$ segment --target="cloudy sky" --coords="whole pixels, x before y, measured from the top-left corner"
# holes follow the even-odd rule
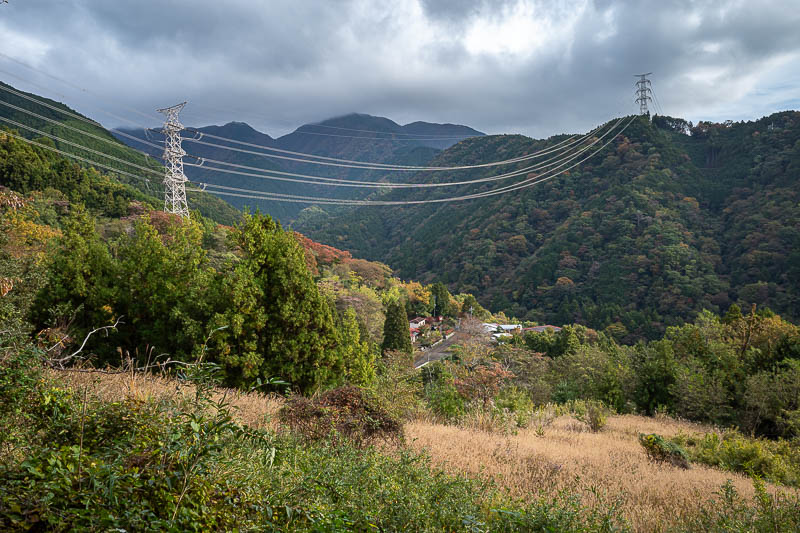
[[[562,132],[583,132],[612,117],[635,112],[633,74],[652,71],[653,88],[663,113],[698,120],[753,119],[779,110],[800,108],[800,7],[797,0],[698,1],[642,0],[268,0],[9,0],[0,10],[0,79],[25,90],[58,99],[109,126],[157,125],[154,109],[189,99],[182,119],[195,126],[240,119],[273,136],[285,134],[301,124],[355,111],[385,116],[402,123],[420,120],[466,124],[489,133],[521,133],[537,137]]]

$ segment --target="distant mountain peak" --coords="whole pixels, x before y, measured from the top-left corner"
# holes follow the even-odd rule
[[[217,125],[213,125],[197,128],[201,132],[230,138],[242,141],[251,142],[264,145],[272,145],[275,141],[272,137],[255,129],[245,122],[237,121],[231,121],[221,126]]]

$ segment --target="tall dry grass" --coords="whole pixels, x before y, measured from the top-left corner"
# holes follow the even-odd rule
[[[130,398],[146,401],[151,400],[168,399],[179,401],[191,402],[195,393],[193,385],[182,383],[174,379],[146,373],[101,374],[95,373],[51,371],[64,386],[77,390],[87,390],[88,395],[103,401],[119,401]],[[231,406],[235,417],[241,422],[251,427],[259,429],[278,429],[278,412],[283,404],[283,399],[275,395],[266,395],[252,392],[248,393],[235,389],[217,388],[211,399],[216,400],[224,396]]]
[[[608,502],[619,499],[621,511],[637,531],[662,531],[679,522],[686,516],[696,515],[703,503],[712,498],[729,478],[741,496],[752,498],[754,492],[751,480],[743,476],[702,466],[694,466],[688,470],[650,463],[637,440],[638,434],[655,432],[664,435],[703,431],[702,427],[682,421],[625,415],[610,417],[604,431],[592,433],[582,424],[567,416],[560,416],[542,430],[534,428],[522,430],[513,435],[442,425],[421,421],[407,424],[405,429],[408,440],[415,449],[429,453],[435,463],[449,470],[490,477],[516,497],[526,499],[556,494],[560,489],[581,493],[584,504],[593,505],[601,498]],[[769,486],[769,491],[773,493],[778,489]]]
[[[498,421],[478,418],[468,420],[470,427],[459,427],[440,424],[432,420],[420,420],[405,424],[406,441],[417,451],[426,451],[437,465],[455,473],[490,477],[513,496],[524,499],[552,495],[562,490],[581,494],[584,504],[593,505],[601,498],[606,501],[619,500],[620,510],[638,532],[662,531],[699,512],[702,505],[730,479],[740,495],[751,498],[754,493],[751,480],[743,476],[698,465],[686,470],[649,462],[637,439],[639,433],[657,433],[667,436],[683,433],[699,433],[712,430],[699,425],[667,418],[652,418],[629,415],[610,417],[603,431],[594,434],[573,418],[548,412],[541,420],[533,419],[530,428],[515,433],[491,431]],[[88,373],[56,372],[58,381],[75,390],[87,390],[89,395],[105,401],[118,401],[130,397],[142,400],[171,399],[190,402],[195,394],[192,387],[167,378],[146,374],[103,375]],[[278,411],[284,402],[280,397],[218,388],[216,396],[224,395],[233,407],[235,415],[241,422],[257,428],[278,429]],[[774,494],[777,490],[796,491],[772,486],[767,489]]]

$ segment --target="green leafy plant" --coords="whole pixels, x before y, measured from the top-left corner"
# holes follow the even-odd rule
[[[661,463],[665,463],[682,468],[688,469],[690,465],[688,453],[682,447],[668,440],[657,434],[640,434],[638,438],[639,442],[644,449],[649,459],[655,462]]]
[[[592,432],[600,432],[607,423],[608,414],[608,410],[602,402],[595,400],[589,400],[587,401],[576,401],[572,403],[573,415],[577,420],[587,425]]]

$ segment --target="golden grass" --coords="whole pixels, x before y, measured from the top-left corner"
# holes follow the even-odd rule
[[[109,374],[49,371],[65,386],[77,390],[82,390],[87,386],[89,395],[103,401],[118,401],[128,398],[144,400],[172,399],[178,401],[193,401],[195,391],[192,385],[182,384],[176,380],[155,375],[140,373]],[[240,422],[257,429],[278,429],[277,414],[284,401],[279,396],[254,393],[247,393],[234,389],[217,388],[212,396],[215,401],[223,396],[233,409],[234,415]]]
[[[597,434],[586,431],[583,425],[567,416],[558,417],[539,437],[534,429],[521,430],[514,436],[424,422],[406,424],[406,436],[414,449],[427,451],[437,465],[452,471],[488,476],[514,496],[524,499],[553,494],[563,489],[581,492],[585,504],[593,505],[598,497],[591,489],[597,489],[599,495],[607,501],[621,498],[620,509],[636,531],[661,531],[698,512],[699,508],[729,479],[742,496],[752,498],[754,492],[751,480],[741,475],[697,465],[688,470],[651,463],[638,442],[638,434],[656,432],[665,436],[709,430],[695,424],[668,419],[658,419],[629,415],[610,417],[607,427]],[[774,493],[777,489],[769,486],[769,491]]]
[[[744,476],[699,465],[687,470],[649,462],[637,439],[639,433],[658,433],[667,437],[679,433],[706,433],[712,428],[673,419],[625,415],[610,417],[603,431],[594,434],[568,415],[546,421],[542,435],[533,427],[512,435],[481,430],[482,424],[477,420],[475,429],[438,424],[432,421],[416,421],[405,424],[406,441],[416,450],[428,452],[435,464],[453,473],[489,477],[515,497],[523,499],[552,495],[561,490],[581,494],[585,505],[594,505],[599,497],[609,501],[620,498],[620,511],[637,531],[661,531],[698,512],[703,503],[712,498],[728,478],[743,497],[751,498],[754,493],[751,480]],[[65,386],[78,390],[87,389],[89,395],[105,401],[116,401],[131,397],[142,400],[167,398],[192,402],[193,389],[174,380],[146,374],[101,375],[88,373],[54,372],[56,379]],[[251,427],[279,429],[277,413],[284,401],[279,397],[217,388],[216,396],[224,395],[233,407],[236,418]],[[771,486],[767,488],[773,494],[779,490],[798,494],[795,490]]]

